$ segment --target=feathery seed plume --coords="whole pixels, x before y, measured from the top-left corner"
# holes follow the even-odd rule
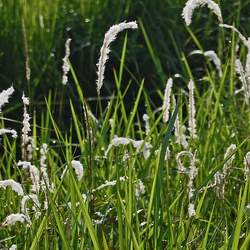
[[[7,180],[4,180],[0,181],[0,188],[4,188],[4,190],[7,186],[12,187],[10,188],[20,196],[23,196],[24,194],[23,189],[20,183],[17,182],[11,179]]]
[[[204,52],[200,50],[195,50],[191,52],[190,55],[200,54],[203,55],[208,58],[208,60],[212,61],[214,64],[218,72],[220,77],[222,77],[222,72],[221,61],[219,57],[218,56],[215,51],[211,50],[206,51]]]
[[[206,5],[217,17],[220,23],[224,22],[223,21],[221,10],[218,4],[211,0],[188,0],[186,3],[184,8],[183,9],[182,16],[184,19],[187,26],[191,25],[193,13],[196,8],[203,7]]]
[[[143,119],[145,123],[145,131],[146,135],[148,135],[150,131],[149,116],[146,114],[144,114],[143,117]]]
[[[69,61],[70,51],[70,46],[71,40],[72,39],[68,38],[65,43],[65,55],[63,59],[62,58],[63,63],[62,68],[63,72],[62,83],[64,85],[66,85],[68,81],[68,77],[67,75],[70,69]]]
[[[244,158],[244,171],[245,179],[247,180],[249,179],[250,167],[250,151],[248,152],[247,152]]]
[[[37,193],[38,195],[40,188],[40,173],[37,167],[33,165],[29,162],[25,161],[19,161],[17,164],[18,167],[22,167],[24,169],[28,169],[30,174],[30,176],[32,183],[31,192]]]
[[[131,22],[129,22],[127,23],[126,21],[112,26],[111,27],[107,32],[104,39],[103,44],[100,51],[100,56],[99,60],[97,64],[98,69],[97,73],[98,77],[96,82],[97,86],[97,92],[99,96],[100,94],[100,90],[103,84],[105,68],[106,61],[108,60],[110,51],[110,45],[116,38],[118,34],[119,33],[124,30],[127,29],[137,29],[138,27],[137,23],[135,21]]]
[[[40,203],[38,199],[38,196],[35,194],[30,194],[28,195],[23,196],[22,200],[21,201],[21,212],[29,218],[30,218],[29,215],[29,209],[27,207],[27,202],[31,199],[34,204],[32,208],[33,211],[35,211],[35,215],[37,219],[41,214],[39,210],[40,208]]]
[[[7,216],[2,224],[2,226],[8,226],[16,224],[18,222],[22,222],[20,223],[28,222],[26,223],[31,224],[31,221],[30,220],[26,215],[17,213],[18,214],[11,214]]]
[[[189,192],[188,196],[189,200],[189,204],[188,209],[189,217],[195,216],[195,211],[193,201],[192,202],[193,198],[194,187],[193,189],[194,184],[194,180],[198,173],[198,171],[195,165],[195,160],[196,162],[195,155],[189,151],[182,151],[177,154],[176,158],[178,171],[181,173],[186,174],[189,176],[188,188]],[[190,161],[190,165],[188,169],[183,166],[181,159],[182,156],[188,156]]]
[[[83,166],[80,161],[72,160],[71,163],[72,167],[75,171],[78,181],[80,181],[82,179],[83,175]]]
[[[31,136],[29,136],[29,132],[31,131],[30,120],[31,119],[30,116],[27,111],[27,107],[29,104],[29,100],[26,96],[25,98],[24,93],[22,97],[24,107],[23,118],[22,138],[22,156],[23,160],[27,159],[30,160],[32,159],[32,155],[34,147],[33,142],[33,140]]]
[[[17,138],[17,132],[13,129],[9,129],[1,128],[0,131],[0,135],[7,134],[7,133],[12,135],[13,138]]]
[[[135,187],[135,195],[137,199],[142,195],[145,193],[145,186],[141,180],[139,178],[138,180]]]
[[[189,93],[188,116],[189,116],[188,125],[189,125],[188,129],[190,133],[190,137],[193,139],[197,138],[196,131],[196,122],[195,115],[196,111],[195,107],[194,92],[194,83],[191,79],[188,85]]]
[[[8,249],[11,250],[16,250],[17,249],[17,245],[16,244],[12,244],[10,248]]]
[[[47,169],[47,163],[46,165],[47,156],[46,158],[47,150],[48,145],[45,143],[43,143],[41,148],[40,151],[40,164],[41,180],[41,189],[44,191],[46,191],[47,187],[49,190],[51,189],[48,176]]]
[[[164,95],[162,110],[163,110],[163,122],[165,123],[167,122],[169,118],[170,102],[171,93],[173,84],[173,79],[171,78],[169,78],[166,85]]]
[[[10,97],[13,93],[14,92],[14,88],[12,87],[11,87],[7,89],[2,91],[0,94],[0,114],[1,112],[2,106],[7,103],[8,103]]]

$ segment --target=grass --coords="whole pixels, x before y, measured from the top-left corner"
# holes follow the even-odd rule
[[[39,149],[43,143],[48,144],[47,165],[50,182],[54,185],[53,191],[40,192],[39,196],[41,217],[35,218],[32,201],[28,201],[29,213],[32,221],[31,225],[18,223],[7,227],[0,225],[0,248],[8,248],[15,243],[18,249],[208,249],[248,249],[250,241],[249,232],[249,209],[250,197],[249,182],[244,175],[244,158],[250,147],[249,133],[250,121],[249,106],[245,103],[243,91],[236,95],[234,91],[240,88],[241,84],[234,70],[235,56],[235,47],[238,41],[237,35],[228,30],[216,29],[200,29],[187,28],[188,37],[186,43],[190,49],[217,50],[221,60],[223,74],[220,78],[216,69],[210,61],[200,56],[197,63],[178,43],[173,44],[177,55],[173,60],[178,62],[178,68],[172,67],[173,73],[181,73],[181,78],[174,78],[173,92],[177,100],[177,108],[171,107],[171,118],[167,124],[162,123],[162,112],[155,112],[162,103],[166,74],[161,51],[155,50],[160,41],[156,41],[142,17],[139,21],[139,29],[146,44],[147,56],[153,63],[152,71],[159,87],[151,91],[146,88],[150,71],[144,77],[137,74],[140,58],[136,60],[134,71],[127,64],[130,57],[130,51],[137,35],[128,33],[119,37],[120,47],[114,51],[114,56],[119,59],[107,79],[116,87],[106,86],[110,95],[109,102],[96,98],[94,105],[87,97],[88,91],[79,79],[77,66],[72,62],[70,74],[72,84],[64,88],[58,83],[58,90],[51,88],[50,93],[44,98],[42,107],[32,100],[29,112],[32,116],[32,135],[35,147]],[[196,166],[199,172],[194,181],[194,201],[196,215],[190,218],[188,214],[188,176],[179,172],[175,156],[185,148],[176,143],[176,137],[173,131],[177,115],[181,125],[188,125],[188,81],[194,79],[197,129],[197,139],[189,140],[188,150],[196,155]],[[27,172],[16,166],[21,157],[20,135],[17,140],[5,135],[0,138],[0,180],[13,179],[21,183],[26,195],[30,193],[31,181]],[[214,181],[214,175],[221,170],[231,156],[224,160],[225,151],[232,143],[236,144],[235,157],[230,173],[225,180],[225,198],[219,196],[215,187],[208,188]],[[19,213],[21,208],[21,198],[9,188],[5,190],[0,188],[0,224],[11,213]],[[148,158],[137,152],[131,144],[112,148],[106,156],[105,153],[115,135],[151,143],[152,147]],[[16,128],[21,135],[21,116],[9,121],[7,116],[20,109],[20,104],[11,104],[21,97],[18,92],[3,109],[0,126]],[[52,33],[56,34],[56,23],[61,23],[56,19],[61,15],[58,8],[60,1],[54,1],[50,9],[51,29],[54,23],[54,31],[45,38],[48,49],[44,54],[51,52],[49,41],[53,42]],[[83,164],[84,174],[82,181],[78,181],[71,163],[72,160],[78,160]],[[40,79],[31,77],[30,84],[31,101],[35,95],[35,87],[41,86]],[[57,72],[57,62],[52,60],[47,64],[48,68],[40,73],[50,76],[48,70]],[[31,164],[40,166],[40,150],[34,150]],[[202,36],[203,32],[212,34],[214,42],[208,47]],[[92,13],[94,7],[86,1],[86,5],[82,4],[79,11]],[[20,0],[20,5],[12,6],[16,12],[17,6],[22,6],[23,13],[28,13],[31,6]],[[141,116],[145,113],[149,116],[150,131],[146,133],[144,121]],[[109,0],[102,4],[98,2],[95,7],[99,11],[110,5]],[[140,179],[145,186],[145,191],[136,196]],[[130,1],[126,1],[125,13],[136,7]],[[242,60],[246,57],[246,49],[240,45],[239,55]],[[98,117],[98,121],[94,120],[88,111],[89,108]],[[107,181],[114,181],[116,183],[99,189]],[[37,27],[30,26],[35,35],[39,34]],[[189,158],[183,158],[185,167],[189,166]],[[43,207],[46,196],[48,200],[48,210]],[[39,38],[37,48],[43,45],[43,39]],[[34,69],[35,57],[31,56],[30,61]],[[55,105],[60,99],[67,105]],[[165,156],[169,148],[171,154],[166,161]],[[68,166],[68,172],[61,178],[62,172]],[[5,6],[5,11],[11,11],[11,6]],[[213,16],[209,21],[218,24]],[[236,15],[236,23],[240,21],[240,15]],[[5,25],[2,33],[11,27]],[[64,124],[60,119],[60,112],[64,118]],[[35,52],[34,42],[30,43]],[[46,8],[45,2],[40,8]],[[86,201],[81,195],[86,194]],[[63,37],[59,31],[58,36]],[[125,180],[119,178],[126,176]]]

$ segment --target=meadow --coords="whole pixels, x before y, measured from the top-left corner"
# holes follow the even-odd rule
[[[250,249],[250,130],[250,36],[248,12],[250,1],[229,1],[225,3],[209,0],[169,1],[146,1],[142,3],[138,1],[70,1],[33,1],[20,0],[15,3],[0,1],[0,182],[0,249],[219,249]]]

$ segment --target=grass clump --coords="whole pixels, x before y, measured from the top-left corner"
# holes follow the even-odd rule
[[[187,28],[191,38],[197,48],[188,56],[181,52],[181,64],[187,75],[183,76],[177,72],[169,78],[164,93],[164,88],[156,90],[161,103],[160,107],[144,88],[145,79],[127,81],[123,78],[127,48],[128,36],[125,35],[118,69],[114,68],[113,73],[116,89],[107,103],[102,102],[101,96],[97,97],[95,111],[83,92],[68,56],[65,60],[67,72],[74,80],[74,85],[77,101],[69,100],[69,121],[63,128],[56,119],[56,108],[52,100],[52,93],[45,99],[46,107],[38,117],[29,99],[23,95],[23,116],[20,128],[8,119],[4,110],[11,105],[11,95],[14,89],[0,93],[3,98],[1,109],[0,204],[0,248],[9,248],[14,245],[19,249],[182,249],[248,249],[249,243],[249,145],[249,74],[248,70],[249,56],[244,46],[237,46],[238,42],[237,32],[234,28],[231,34],[223,30],[218,42],[224,52],[221,58],[213,47],[209,52],[203,49],[202,44],[191,29]],[[204,63],[203,75],[198,78],[188,60],[195,54],[200,54]],[[139,27],[142,31],[158,71],[162,70],[152,48],[143,23],[139,20]],[[126,99],[133,83],[137,88],[130,110]],[[241,71],[235,69],[236,59],[243,65]],[[224,38],[231,35],[231,44],[226,44]],[[104,68],[106,60],[100,60],[103,64],[98,66]],[[181,87],[177,86],[178,82],[182,82]]]

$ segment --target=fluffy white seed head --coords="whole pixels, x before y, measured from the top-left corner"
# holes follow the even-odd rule
[[[80,181],[82,179],[83,175],[83,166],[80,161],[72,160],[71,163],[72,167],[75,171],[78,181]]]
[[[145,134],[148,135],[150,131],[149,116],[146,114],[144,114],[143,117],[143,119],[145,123]]]
[[[8,249],[11,250],[16,250],[17,249],[17,245],[16,244],[12,244],[14,245],[10,245],[12,246]]]
[[[193,13],[196,8],[207,6],[217,17],[220,23],[224,22],[223,21],[221,10],[218,4],[211,0],[188,0],[186,3],[182,13],[182,17],[184,18],[186,25],[190,26],[189,25],[191,24],[192,20]]]
[[[68,38],[65,43],[65,55],[63,59],[62,58],[63,63],[62,68],[63,72],[62,83],[64,85],[66,85],[68,81],[68,73],[70,69],[69,61],[70,51],[70,46],[71,40],[72,39]]]
[[[248,152],[247,152],[244,158],[244,174],[247,181],[249,179],[250,169],[250,151]]]
[[[32,209],[35,213],[35,217],[38,218],[41,214],[39,210],[40,210],[40,201],[39,203],[38,196],[35,194],[31,194],[23,196],[22,200],[21,201],[21,212],[29,218],[29,209],[27,207],[27,202],[30,200],[32,200],[33,204],[34,204],[32,208]]]
[[[48,145],[45,142],[42,146],[40,150],[40,163],[41,181],[40,185],[42,190],[45,191],[47,189],[51,190],[50,183],[49,184],[49,179],[47,171],[47,162],[46,164],[47,157],[46,157]]]
[[[31,221],[30,220],[26,215],[17,213],[15,214],[11,214],[7,216],[2,224],[2,226],[10,226],[16,224],[18,222],[24,223],[27,222],[29,224],[31,224]]]
[[[173,79],[171,78],[169,78],[166,85],[164,95],[162,110],[163,110],[163,122],[165,123],[167,122],[169,118],[170,102],[171,94],[173,83]]]
[[[34,149],[34,145],[33,140],[31,136],[29,136],[29,134],[31,131],[30,118],[31,120],[30,116],[27,111],[27,107],[29,104],[29,99],[23,95],[22,98],[24,106],[23,118],[22,137],[22,157],[24,161],[26,159],[31,160],[32,158],[33,151]]]
[[[189,212],[189,217],[195,216],[195,211],[193,202],[194,188],[194,180],[198,173],[198,170],[195,165],[196,160],[195,155],[189,151],[182,151],[177,154],[176,158],[178,171],[181,173],[187,174],[189,178],[188,186],[189,194],[188,192],[189,203],[188,214]],[[184,156],[188,156],[190,161],[190,163],[189,168],[185,168],[181,160],[181,158]]]
[[[223,168],[223,174],[224,178],[228,175],[230,170],[231,170],[232,166],[232,164],[235,158],[235,154],[236,146],[235,144],[231,144],[227,149],[225,154],[224,156],[224,160],[228,159],[224,165]]]
[[[193,203],[189,203],[188,209],[188,213],[190,218],[196,215],[195,208]]]
[[[24,194],[23,189],[20,183],[17,182],[11,179],[7,180],[4,180],[0,181],[0,188],[4,188],[4,189],[9,186],[10,188],[20,196],[23,196]]]
[[[201,54],[208,58],[208,60],[212,61],[214,64],[218,72],[220,77],[222,77],[222,72],[221,61],[219,57],[218,56],[215,51],[211,50],[210,50],[203,52],[200,50],[195,50],[191,52],[190,55],[197,54]]]
[[[191,138],[193,139],[197,138],[196,131],[196,121],[195,117],[196,111],[195,107],[194,92],[194,83],[191,79],[188,85],[189,93],[188,116],[189,118],[188,123],[189,127],[188,128],[190,135]]]
[[[7,89],[2,91],[0,94],[0,113],[2,109],[2,107],[3,105],[7,103],[8,103],[10,97],[13,93],[14,92],[14,88],[12,87],[11,87]]]
[[[137,199],[142,195],[145,193],[145,186],[141,180],[139,179],[136,184],[135,189],[135,195]]]
[[[139,140],[137,141],[130,138],[122,137],[118,137],[115,135],[108,147],[108,148],[105,153],[105,157],[107,157],[108,152],[110,151],[112,147],[117,147],[123,145],[127,145],[132,144],[135,149],[136,149],[136,153],[140,153],[142,152],[145,159],[147,159],[150,155],[150,150],[152,147],[152,145],[148,142],[143,141],[145,140]]]
[[[7,134],[12,134],[10,135],[14,138],[17,138],[17,132],[13,129],[9,129],[1,128],[0,131],[0,135]]]
[[[102,184],[95,189],[91,190],[94,192],[95,192],[102,189],[107,187],[114,186],[117,184],[117,180],[114,180],[110,181],[106,181],[104,182],[106,183]],[[126,176],[121,176],[119,179],[120,182],[124,182],[128,180],[128,177]]]
[[[30,176],[32,183],[31,192],[37,193],[38,195],[40,188],[40,172],[37,167],[33,165],[29,162],[25,161],[19,161],[17,164],[18,167],[23,167],[21,168],[29,170]]]
[[[97,91],[98,95],[100,95],[100,91],[103,84],[105,68],[105,65],[107,61],[109,58],[110,49],[110,45],[116,38],[118,34],[119,33],[124,30],[127,29],[137,29],[138,27],[137,23],[135,21],[131,22],[126,22],[126,21],[119,24],[114,25],[109,29],[105,35],[104,39],[103,44],[100,51],[100,56],[99,60],[97,64],[98,69],[97,71],[97,75],[98,77],[96,83],[97,87]]]
[[[230,29],[237,33],[238,34],[240,39],[245,46],[248,47],[249,47],[248,39],[243,35],[242,34],[238,29],[233,26],[226,24],[220,24],[220,27]]]

